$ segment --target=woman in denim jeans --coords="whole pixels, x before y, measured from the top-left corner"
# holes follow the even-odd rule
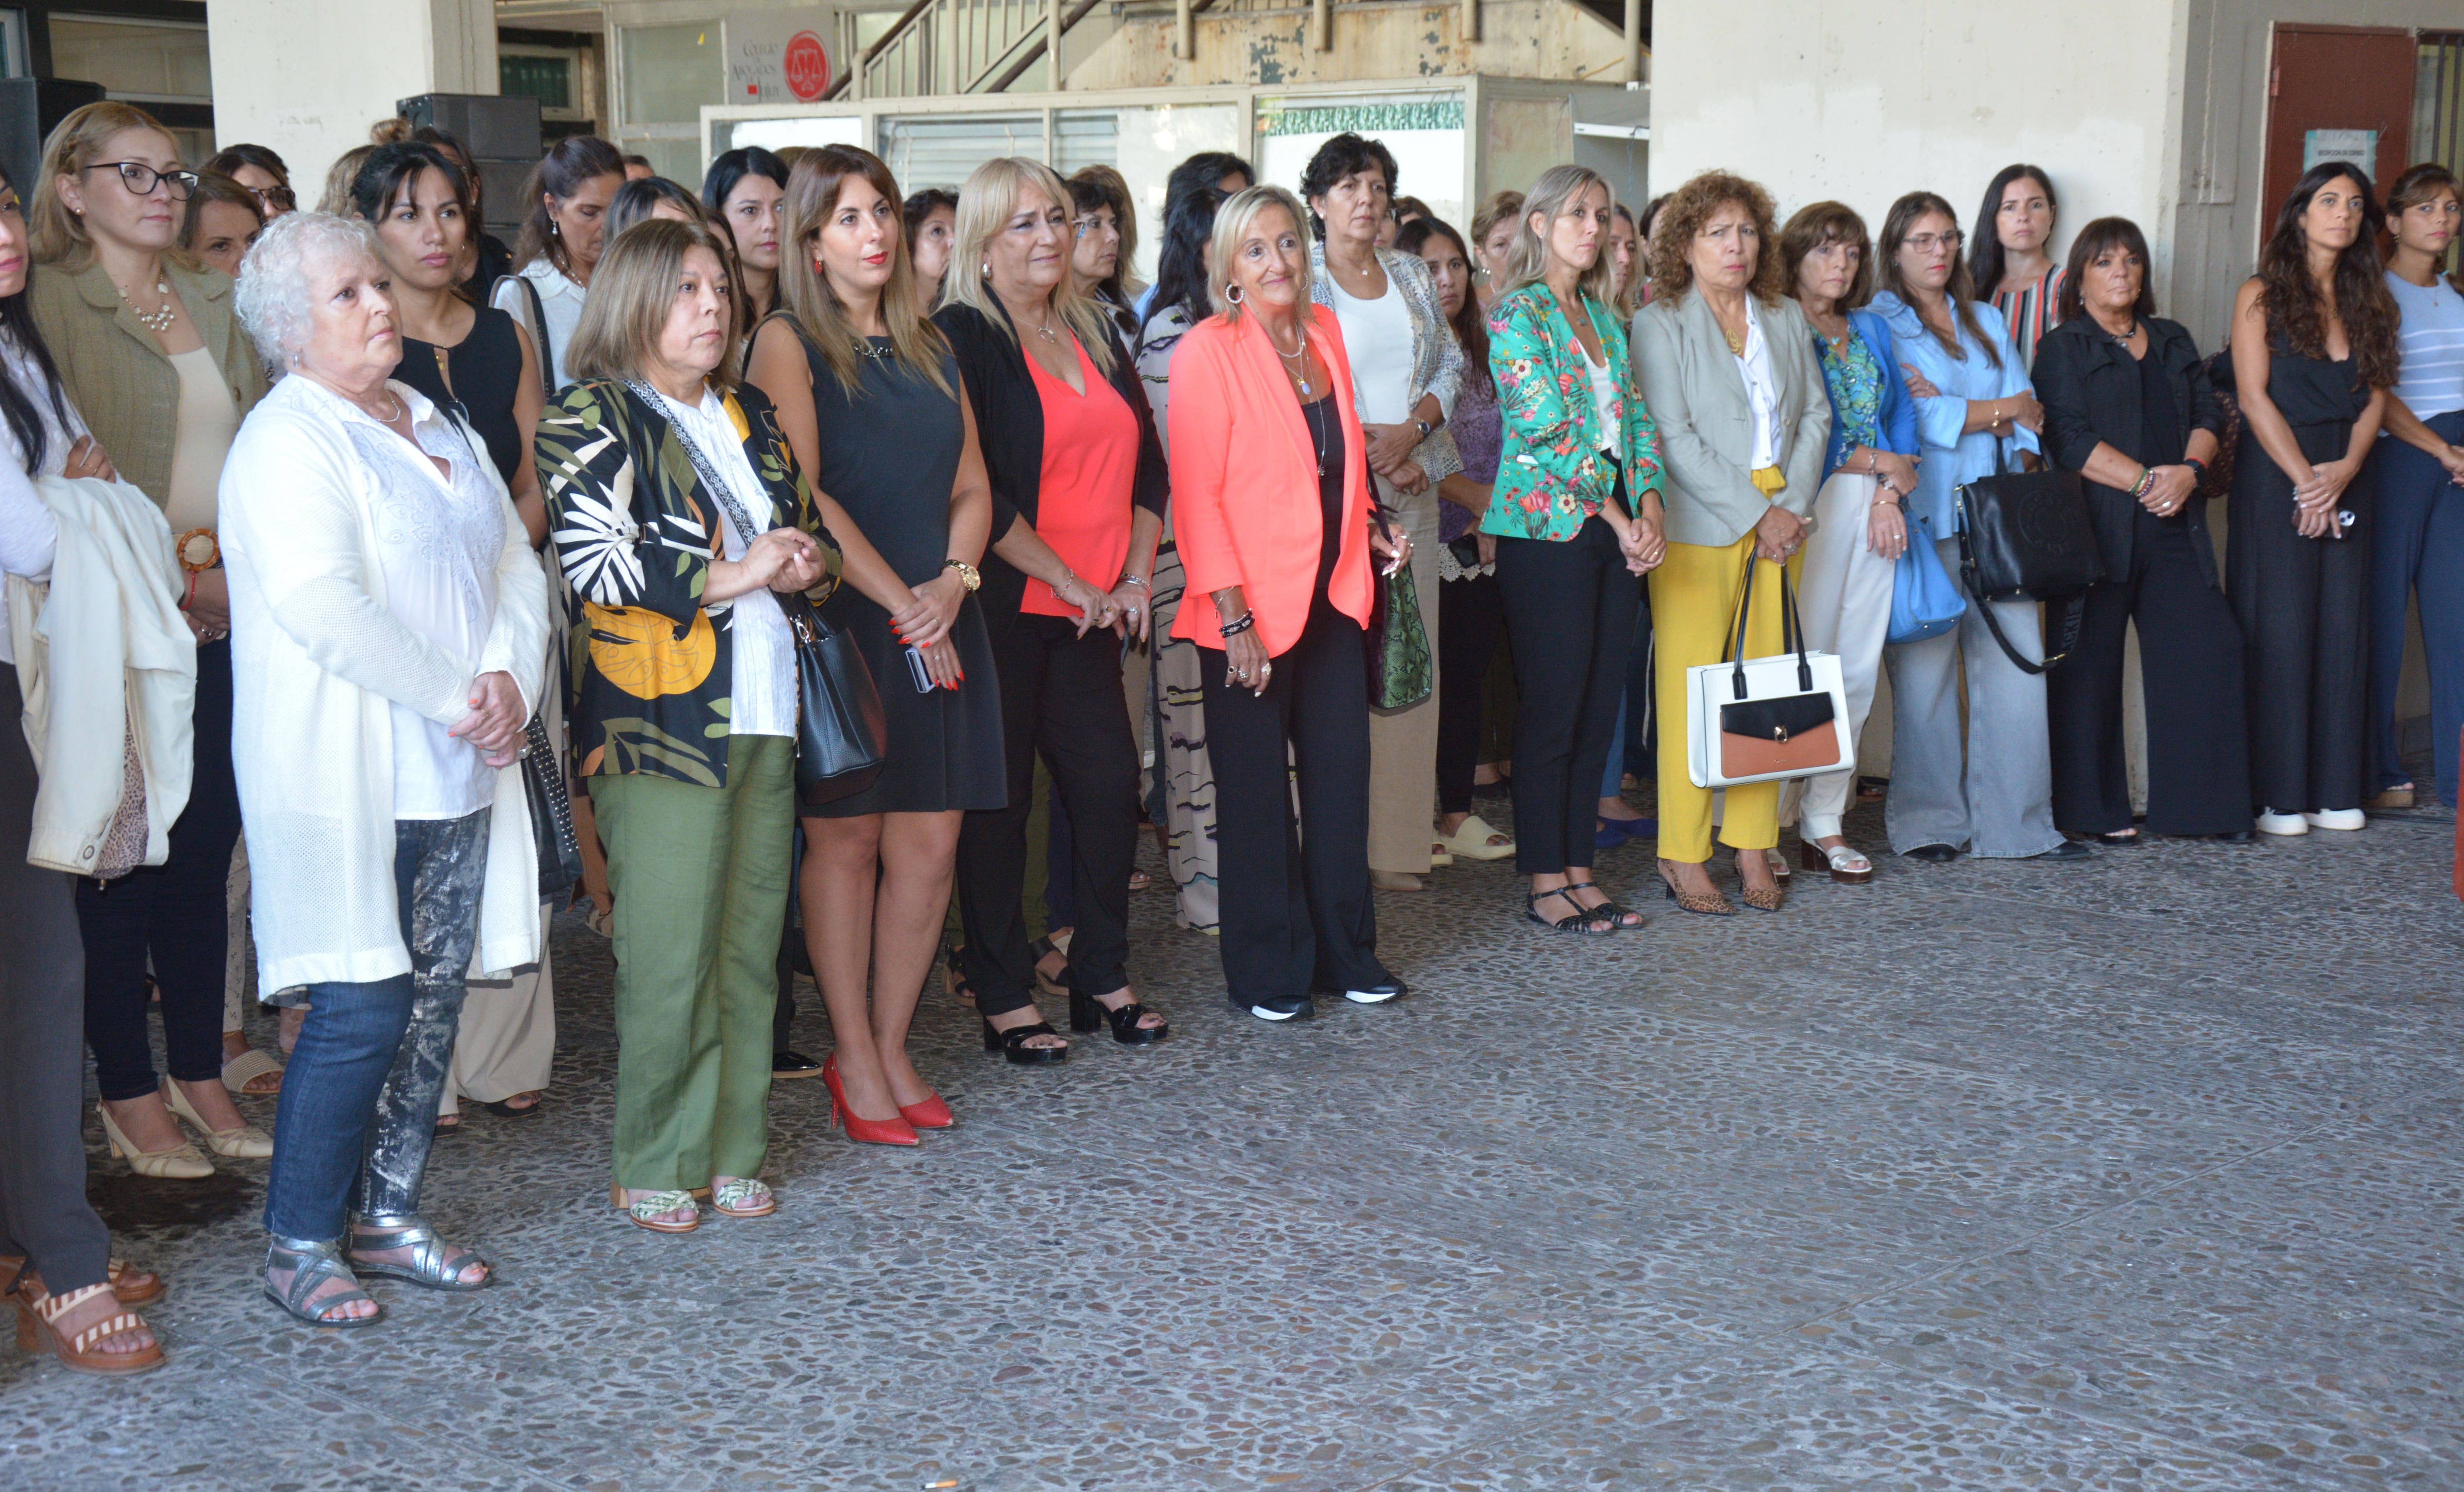
[[[353,1271],[449,1291],[484,1287],[491,1270],[474,1251],[446,1243],[418,1217],[419,1195],[470,967],[505,971],[539,957],[538,867],[517,762],[539,687],[546,643],[545,583],[523,525],[478,435],[392,375],[402,349],[386,278],[365,223],[313,212],[279,219],[250,255],[236,289],[236,313],[264,359],[291,372],[247,419],[223,472],[223,543],[232,596],[235,698],[233,751],[251,861],[262,990],[305,992],[310,1009],[281,1089],[267,1205],[266,1293],[297,1318],[318,1327],[365,1326],[382,1315]]]

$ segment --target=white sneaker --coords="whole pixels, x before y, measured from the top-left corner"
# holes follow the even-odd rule
[[[2359,808],[2307,813],[2301,816],[2308,826],[2323,830],[2355,831],[2364,828],[2366,821],[2365,811]]]
[[[2308,833],[2309,824],[2300,814],[2279,814],[2270,808],[2263,810],[2256,818],[2255,826],[2260,833],[2280,836],[2299,836]]]

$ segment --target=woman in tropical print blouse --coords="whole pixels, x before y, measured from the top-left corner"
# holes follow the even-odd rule
[[[1497,481],[1481,528],[1497,538],[1496,574],[1512,646],[1518,697],[1514,750],[1516,866],[1531,878],[1526,916],[1557,932],[1598,934],[1641,925],[1641,917],[1613,901],[1591,879],[1597,801],[1640,602],[1635,579],[1659,563],[1664,552],[1660,498],[1662,477],[1656,429],[1632,388],[1625,330],[1607,301],[1611,268],[1605,252],[1615,202],[1606,182],[1587,168],[1563,165],[1545,173],[1529,193],[1508,256],[1506,283],[1489,310],[1489,360],[1500,404],[1503,440]]]
[[[568,356],[577,378],[539,422],[535,448],[573,619],[569,734],[593,801],[616,896],[614,1003],[620,1048],[614,1129],[614,1202],[644,1229],[677,1234],[699,1225],[698,1192],[724,1217],[764,1217],[778,1204],[756,1175],[765,1157],[776,955],[788,893],[798,698],[795,657],[782,597],[827,598],[841,563],[767,401],[755,388],[734,388],[737,340],[720,247],[704,227],[649,219],[619,235],[601,262]]]

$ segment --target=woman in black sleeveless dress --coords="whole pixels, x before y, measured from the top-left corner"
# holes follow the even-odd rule
[[[883,775],[864,793],[804,812],[800,903],[808,951],[832,1023],[836,1049],[825,1069],[835,1116],[852,1140],[913,1146],[918,1130],[949,1127],[951,1110],[915,1072],[905,1048],[909,1024],[941,936],[963,812],[1006,802],[1002,716],[995,662],[974,591],[991,523],[991,494],[956,364],[939,333],[917,314],[895,183],[870,152],[835,144],[807,153],[791,172],[779,274],[782,308],[757,332],[747,378],[767,395],[844,557],[844,580],[825,608],[825,620],[850,633],[869,667],[884,702],[889,747]]]
[[[2367,181],[2350,165],[2328,163],[2304,173],[2280,209],[2255,275],[2237,293],[2232,337],[2236,393],[2247,427],[2229,499],[2228,592],[2245,638],[2252,790],[2260,832],[2284,835],[2362,828],[2365,751],[2366,621],[2373,486],[2365,464],[2397,372],[2396,315],[2373,244],[2379,214]]]

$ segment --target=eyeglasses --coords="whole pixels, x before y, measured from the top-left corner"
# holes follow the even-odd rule
[[[1955,230],[1942,234],[1925,233],[1911,236],[1904,241],[1906,246],[1921,253],[1929,253],[1938,249],[1946,249],[1955,252],[1964,241],[1964,233]]]
[[[295,191],[287,186],[277,186],[263,188],[244,187],[257,203],[262,212],[269,216],[297,210],[297,197]]]
[[[138,162],[98,163],[81,170],[115,169],[124,186],[133,194],[142,198],[150,195],[158,183],[166,185],[172,201],[186,202],[201,179],[197,173],[184,169],[163,172]]]
[[[1111,218],[1093,215],[1072,219],[1075,236],[1081,239],[1099,233],[1106,233],[1117,236],[1119,231],[1118,224]]]

